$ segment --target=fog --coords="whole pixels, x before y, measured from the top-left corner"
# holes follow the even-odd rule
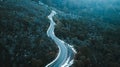
[[[68,1],[71,5],[80,7],[81,6],[88,6],[88,5],[92,7],[102,6],[107,7],[116,7],[118,4],[120,7],[120,0],[68,0]]]
[[[105,20],[105,22],[119,23],[120,22],[119,17],[120,19],[120,0],[39,0],[41,1],[49,6],[51,6],[57,9],[66,13],[74,14],[77,15],[81,16],[85,18],[92,18],[90,17],[95,18],[102,18],[100,19]]]
[[[68,9],[72,11],[74,9],[75,10],[79,10],[77,9],[81,10],[82,8],[85,9],[83,8],[90,9],[100,9],[98,10],[105,9],[111,9],[115,10],[116,9],[120,9],[119,6],[120,8],[120,0],[39,0],[46,4],[50,6],[56,7],[57,9],[61,8],[59,9],[62,10],[66,11]]]

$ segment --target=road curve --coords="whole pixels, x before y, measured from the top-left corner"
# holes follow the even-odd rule
[[[47,31],[47,33],[48,37],[49,37],[55,42],[59,49],[59,52],[56,58],[51,62],[44,67],[68,67],[72,65],[74,60],[74,56],[76,52],[74,48],[70,45],[66,43],[62,40],[56,37],[54,31],[56,23],[53,21],[53,16],[57,14],[53,9],[51,13],[48,17],[48,18],[50,21],[50,25]]]

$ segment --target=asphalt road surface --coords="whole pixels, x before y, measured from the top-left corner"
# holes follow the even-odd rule
[[[55,42],[59,49],[59,51],[57,57],[51,62],[44,67],[68,67],[72,65],[74,61],[74,57],[76,52],[74,48],[70,45],[66,43],[62,40],[56,37],[54,31],[56,23],[54,22],[53,17],[53,16],[57,14],[53,9],[51,13],[48,17],[48,18],[50,21],[50,25],[47,31],[47,33],[48,37],[49,37]]]

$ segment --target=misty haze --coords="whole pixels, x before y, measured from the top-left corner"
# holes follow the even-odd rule
[[[0,67],[120,67],[120,0],[0,0]]]

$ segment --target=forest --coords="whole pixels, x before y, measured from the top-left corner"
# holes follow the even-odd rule
[[[55,23],[56,21],[55,32],[56,36],[73,46],[76,49],[77,53],[74,59],[75,59],[74,64],[70,67],[120,67],[120,15],[120,1],[118,0],[97,0],[99,1],[93,0],[0,0],[0,67],[45,67],[45,65],[49,63],[56,57],[58,52],[58,48],[54,42],[48,37],[46,33],[49,26],[49,22],[50,22],[47,17],[53,9],[58,13],[54,18]]]

